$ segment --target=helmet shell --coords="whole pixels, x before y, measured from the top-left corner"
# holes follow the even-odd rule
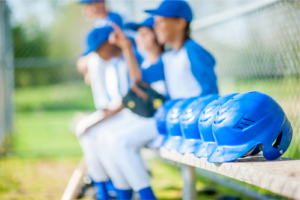
[[[164,142],[167,136],[166,117],[168,112],[170,108],[174,106],[174,104],[178,102],[180,100],[168,100],[164,102],[163,105],[158,108],[154,115],[155,121],[156,119],[156,124],[159,135],[153,140],[151,142],[149,146],[151,148],[159,148]]]
[[[290,123],[281,107],[274,99],[267,95],[259,92],[246,92],[235,96],[220,107],[216,115],[212,126],[212,130],[218,146],[212,153],[208,159],[209,162],[215,163],[232,161],[241,157],[258,145],[261,144],[263,147],[263,155],[268,160],[274,160],[280,157],[288,148],[292,139],[293,130]]]
[[[200,134],[199,135],[198,121],[200,114],[202,111],[206,106],[208,104],[219,97],[219,95],[215,94],[210,94],[212,95],[207,95],[203,97],[200,97],[195,100],[186,107],[181,116],[180,121],[181,130],[183,135],[183,141],[177,151],[182,154],[189,153],[194,153],[196,146],[197,146],[202,143],[202,140]]]
[[[234,93],[230,94],[219,96],[219,98],[213,101],[207,105],[201,113],[199,118],[198,121],[198,126],[201,137],[203,141],[203,143],[199,146],[195,152],[195,156],[198,157],[202,157],[207,158],[217,146],[217,144],[213,135],[212,130],[212,126],[215,114],[217,113],[219,107],[225,103],[230,99],[236,95],[237,95],[237,93]]]
[[[168,138],[164,144],[163,147],[168,150],[175,149],[177,149],[180,144],[181,144],[182,138],[182,134],[180,126],[180,117],[185,108],[192,102],[197,98],[195,97],[192,98],[178,101],[169,111],[168,111],[166,119],[166,125],[168,133]]]

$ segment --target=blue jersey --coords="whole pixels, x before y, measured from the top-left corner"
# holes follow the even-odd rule
[[[168,92],[171,99],[187,98],[209,94],[218,93],[216,74],[214,73],[215,60],[212,55],[194,41],[192,39],[188,39],[180,50],[176,51],[171,50],[166,52],[162,55],[162,59],[164,67],[164,73]],[[161,72],[156,75],[162,77]]]
[[[150,84],[161,80],[165,80],[164,67],[163,60],[162,62],[162,57],[160,56],[157,61],[156,63],[152,63],[152,65],[149,61],[145,61],[144,63],[144,67],[143,65],[141,66],[142,76],[143,81],[144,81]]]
[[[149,83],[152,88],[161,94],[168,96],[165,81],[164,74],[163,63],[160,55],[159,57],[155,63],[152,63],[148,60],[147,59],[143,60],[142,65],[141,63],[142,80],[145,82]]]

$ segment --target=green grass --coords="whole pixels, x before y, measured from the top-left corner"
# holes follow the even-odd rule
[[[41,157],[39,158],[50,157],[81,156],[81,151],[77,139],[70,131],[71,121],[75,113],[79,110],[94,110],[94,106],[90,88],[81,82],[71,84],[67,84],[47,86],[40,86],[21,88],[17,88],[15,93],[16,113],[16,128],[12,151],[14,156],[23,157]]]
[[[35,112],[18,112],[16,116],[16,133],[13,144],[13,155],[20,157],[52,157],[75,156],[81,156],[81,151],[78,144],[76,136],[70,132],[70,122],[75,112],[73,111],[37,111]]]
[[[57,110],[55,111],[76,110],[95,110],[94,105],[90,87],[85,85],[81,82],[77,82],[73,83],[63,84],[58,85],[40,86],[20,88],[17,88],[15,92],[15,98],[16,108],[17,112],[24,111],[49,111]]]
[[[12,145],[7,154],[0,159],[0,200],[16,199],[20,200],[31,199],[37,200],[44,199],[60,199],[63,192],[70,177],[82,156],[81,150],[78,144],[77,138],[70,131],[70,124],[75,112],[79,110],[93,110],[94,108],[90,88],[82,83],[60,85],[32,87],[26,88],[17,88],[15,94],[16,109],[15,122],[15,132],[12,138]]]
[[[13,158],[9,157],[7,158],[2,158],[0,161],[0,200],[29,200],[55,200],[60,199],[73,172],[81,157],[67,157],[58,159],[33,158]]]

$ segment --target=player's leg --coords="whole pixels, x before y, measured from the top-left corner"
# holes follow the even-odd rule
[[[97,155],[95,142],[92,139],[89,134],[82,136],[79,141],[82,149],[87,168],[88,173],[92,180],[93,180],[95,189],[96,191],[96,197],[98,200],[103,199],[108,199],[109,197],[106,185],[109,180],[109,178],[102,165]]]
[[[118,133],[108,137],[107,142],[110,151],[114,157],[115,161],[122,171],[128,182],[134,191],[138,192],[142,200],[147,199],[155,199],[155,197],[150,186],[150,178],[140,154],[139,153],[139,148],[143,146],[156,137],[158,133],[155,124],[155,120],[150,118],[144,118],[138,117],[133,123],[123,126]]]
[[[98,133],[106,133],[104,134],[96,134],[95,140],[97,144],[97,151],[100,161],[108,175],[111,179],[116,189],[117,193],[117,199],[130,199],[132,195],[132,190],[121,170],[120,170],[107,147],[106,142],[106,137],[113,135],[117,133],[119,128],[124,126],[124,125],[132,122],[130,116],[127,111],[124,110],[117,114],[102,122],[98,126],[94,126]]]
[[[92,180],[93,180],[96,192],[96,198],[100,200],[101,199],[109,199],[108,191],[107,190],[106,186],[109,182],[109,178],[102,165],[98,157],[96,150],[96,146],[97,146],[93,138],[93,134],[94,130],[90,129],[83,135],[79,138],[79,142],[82,149],[87,168],[88,173]],[[90,125],[91,121],[94,121],[97,116],[97,112],[89,116],[79,122],[76,129],[77,131],[77,135],[82,133],[79,132],[83,130],[84,130]]]

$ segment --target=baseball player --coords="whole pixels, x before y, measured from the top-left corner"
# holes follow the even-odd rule
[[[159,43],[163,44],[170,43],[171,49],[163,54],[162,57],[164,72],[164,76],[154,78],[165,78],[168,93],[171,99],[187,98],[210,94],[218,93],[216,81],[216,76],[214,71],[215,61],[212,55],[190,38],[189,31],[189,26],[193,16],[191,9],[186,1],[180,0],[173,1],[171,0],[164,0],[157,9],[145,11],[156,16],[154,28]],[[106,140],[106,146],[110,151],[114,157],[114,159],[122,171],[128,182],[134,190],[144,194],[144,199],[155,199],[150,186],[149,178],[140,156],[137,152],[140,147],[144,145],[152,139],[157,136],[150,123],[147,125],[134,123],[128,128],[124,128],[116,134],[112,135],[107,135]],[[120,29],[115,34],[114,41],[121,49],[131,49],[130,44]],[[143,74],[139,68],[133,65],[128,65],[133,81],[139,81]],[[155,74],[155,67],[152,66],[148,71],[154,70],[151,74]]]
[[[191,9],[187,2],[183,0],[178,0],[174,1],[170,0],[164,0],[157,9],[151,10],[146,10],[146,12],[155,15],[155,24],[154,29],[160,44],[170,43],[171,49],[162,56],[164,67],[165,77],[169,94],[172,99],[185,98],[196,96],[218,93],[218,88],[216,82],[216,76],[214,70],[215,60],[211,54],[198,44],[194,40],[190,38],[190,26],[193,16]]]
[[[127,190],[128,192],[125,199],[130,199],[130,187],[139,194],[141,200],[157,199],[156,198],[150,186],[150,178],[142,159],[136,149],[145,145],[158,135],[154,119],[142,117],[130,112],[124,121],[116,123],[116,127],[110,129],[111,132],[102,136],[97,136],[98,152],[108,152],[113,160],[109,165],[107,161],[103,161],[104,167],[113,181],[114,185],[118,190],[123,190],[123,194],[125,194],[125,185],[120,184],[120,179],[114,176],[120,176],[120,174],[114,173],[110,165],[117,165],[114,167],[119,169],[122,173],[129,185]],[[130,69],[140,68],[133,54],[131,41],[125,35],[118,26],[114,25],[115,30],[110,37],[110,42],[118,45],[122,49],[123,55],[126,60],[129,67],[129,71],[130,76],[133,81],[142,80],[151,83],[152,87],[164,93],[166,93],[164,82],[158,82],[164,79],[155,78],[156,74],[152,74],[147,72],[153,72],[152,67],[154,67],[158,77],[164,76],[162,62],[160,56],[163,49],[162,46],[157,43],[155,35],[152,28],[154,21],[152,17],[144,22],[137,25],[138,35],[136,41],[138,47],[146,53],[147,57],[142,64],[141,71],[134,71]],[[137,166],[133,171],[132,168],[128,168],[128,162],[131,162],[131,164]],[[121,154],[118,156],[119,147],[126,149],[125,152],[119,152]],[[126,147],[131,145],[132,142],[136,148],[127,149]],[[125,134],[127,138],[133,138],[129,140],[131,141],[122,139]],[[136,77],[144,76],[140,79]],[[125,168],[121,165],[125,163]],[[127,161],[123,162],[125,158]],[[141,135],[141,129],[143,130]],[[112,151],[115,154],[111,154]],[[119,199],[118,194],[117,197]]]
[[[105,0],[80,0],[79,3],[83,5],[83,14],[86,16],[87,20],[91,20],[95,21],[94,26],[96,28],[98,28],[110,25],[111,20],[112,21],[122,27],[123,21],[120,15],[116,13],[108,11],[107,11],[106,7],[106,3]]]
[[[98,110],[78,123],[76,131],[84,156],[88,170],[88,174],[93,180],[96,191],[96,199],[109,199],[107,188],[106,188],[109,183],[109,177],[104,169],[98,154],[97,151],[97,145],[95,142],[95,133],[104,134],[109,132],[105,130],[113,126],[114,121],[119,119],[127,113],[122,112],[120,107],[122,96],[126,94],[129,88],[127,70],[126,65],[111,64],[109,61],[113,58],[122,54],[121,50],[115,46],[108,43],[107,40],[112,29],[111,27],[103,27],[92,31],[89,35],[88,44],[88,50],[83,54],[89,55],[88,64],[88,71],[90,75],[90,80],[95,106]],[[128,185],[125,180],[122,180],[122,174],[118,176],[123,183]],[[119,173],[116,168],[113,173]]]
[[[133,82],[129,79],[127,65],[133,65],[139,68],[139,64],[130,45],[130,49],[121,49],[107,41],[109,36],[113,30],[111,27],[104,27],[93,30],[88,37],[87,44],[88,50],[82,55],[89,55],[88,64],[88,70],[90,74],[90,79],[95,105],[98,110],[90,116],[80,122],[77,127],[76,131],[83,151],[89,174],[95,183],[96,195],[97,199],[104,199],[108,198],[108,193],[106,187],[110,177],[116,187],[117,199],[130,199],[132,194],[131,186],[127,181],[123,173],[113,159],[113,157],[106,147],[105,137],[109,135],[113,135],[121,131],[120,129],[126,130],[134,124],[138,124],[148,128],[149,133],[156,135],[157,132],[154,119],[141,117],[133,113],[127,109],[123,109],[121,102],[122,98],[128,91]],[[120,58],[114,65],[110,64],[112,59],[116,57]],[[144,193],[136,189],[142,199],[146,199]],[[144,183],[138,183],[144,189]],[[147,78],[147,73],[143,73],[146,80]]]
[[[101,191],[105,191],[105,182],[111,178],[117,190],[117,199],[130,199],[132,194],[131,188],[138,193],[142,200],[149,199],[156,199],[150,186],[150,180],[148,172],[146,170],[142,160],[139,156],[137,161],[135,157],[133,162],[138,162],[137,164],[143,167],[135,172],[130,171],[126,174],[117,163],[107,146],[110,141],[106,139],[107,136],[111,136],[123,131],[128,130],[130,133],[132,128],[138,127],[142,127],[145,129],[144,136],[139,138],[144,142],[137,142],[142,144],[146,143],[156,136],[158,133],[155,124],[155,120],[152,118],[145,118],[137,115],[126,109],[120,110],[118,106],[116,106],[117,109],[111,112],[109,110],[107,119],[103,120],[99,119],[100,123],[97,122],[89,128],[84,131],[84,137],[86,142],[81,142],[81,146],[82,146],[90,174],[93,179],[97,178],[97,182],[101,185]],[[147,32],[148,36],[141,36],[149,39],[148,43],[143,43],[144,40],[139,41],[140,47],[144,44],[144,50],[148,50],[150,64],[143,64],[145,69],[149,69],[151,64],[163,63],[159,60],[162,49],[162,46],[157,43],[153,30],[149,30],[152,32]],[[124,59],[119,60],[118,65],[126,69],[126,65],[133,65],[135,67],[139,68],[139,64],[132,50],[132,43],[129,39],[124,41],[130,43],[129,48],[122,48],[122,55]],[[127,182],[127,176],[136,176],[136,174],[142,177],[131,182]],[[142,67],[143,79],[144,81],[150,80],[149,74],[144,72]],[[150,82],[155,88],[155,84],[159,88],[165,91],[161,84],[156,84],[154,80]],[[116,34],[111,32],[110,42],[114,42]],[[131,78],[134,77],[135,72],[123,70],[129,73]],[[115,84],[124,88],[126,84],[126,80],[120,84]],[[116,32],[122,32],[117,25],[114,25],[116,29]],[[156,69],[160,69],[163,75],[162,66],[156,65]],[[111,84],[107,84],[107,90],[110,91]],[[106,49],[104,50],[102,46],[98,49],[103,49],[104,52],[110,52]],[[107,60],[100,52],[98,55]],[[118,78],[120,81],[125,79],[120,76]],[[127,79],[127,87],[131,85]],[[140,26],[139,31],[142,27],[146,27],[145,23],[144,25]],[[78,124],[78,131],[81,132],[80,126]],[[122,56],[119,54],[115,54],[115,56]],[[95,42],[91,42],[92,47]],[[103,195],[97,198],[101,199]],[[89,61],[89,69],[91,64]],[[117,145],[125,145],[121,143]],[[151,28],[153,25],[153,18],[152,23]],[[104,44],[109,45],[106,42]],[[123,44],[117,44],[121,46]],[[104,102],[109,102],[108,100]]]
[[[106,3],[105,0],[80,0],[79,3],[83,5],[83,9],[82,11],[86,18],[86,19],[90,21],[90,20],[95,21],[94,24],[94,28],[99,28],[111,25],[111,23],[114,23],[121,27],[123,26],[123,21],[122,17],[118,14],[113,12],[107,11],[106,7]],[[85,79],[88,84],[89,82],[89,74],[87,70],[88,55],[81,55],[77,61],[77,67],[78,71],[84,74],[85,74]]]
[[[164,50],[164,45],[159,44],[153,29],[154,23],[154,17],[148,17],[141,23],[128,23],[124,25],[124,29],[126,28],[137,32],[135,39],[135,42],[138,50],[143,56],[143,60],[140,67],[141,67],[142,76],[143,81],[150,83],[151,87],[161,94],[167,96],[167,91],[164,79],[163,65],[161,55]]]
[[[95,105],[97,109],[101,108],[100,101],[101,97],[101,92],[99,92],[99,87],[101,88],[103,82],[100,82],[105,79],[103,79],[103,68],[99,68],[99,66],[105,67],[108,63],[104,61],[100,56],[99,59],[92,59],[94,63],[99,62],[93,65],[98,67],[88,67],[89,54],[85,55],[81,55],[77,62],[77,67],[78,71],[84,75],[85,81],[88,85],[91,85],[94,101]],[[94,26],[95,28],[99,28],[107,26],[111,24],[111,23],[115,23],[122,27],[123,25],[123,20],[119,14],[107,11],[106,7],[105,0],[80,0],[79,3],[83,5],[83,13],[87,19],[87,20],[91,20],[95,21]],[[84,121],[80,123],[81,125],[81,129],[80,133],[84,132],[87,126],[96,123],[101,115],[100,111],[99,111],[88,117]],[[109,190],[110,194],[115,195],[115,189],[111,182],[111,181],[106,182],[106,186]],[[111,59],[110,64],[116,65],[117,59]],[[97,182],[94,186],[97,187]],[[91,82],[91,76],[93,76]]]

